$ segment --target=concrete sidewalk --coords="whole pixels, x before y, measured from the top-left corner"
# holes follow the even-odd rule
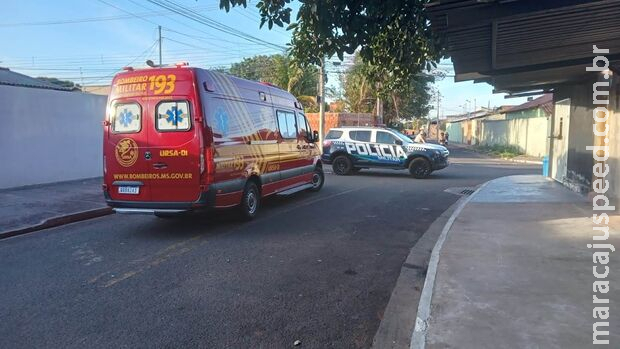
[[[0,190],[0,239],[54,226],[113,213],[111,209],[107,207],[103,197],[101,186],[102,178],[89,179]]]
[[[490,181],[475,194],[454,220],[440,251],[434,285],[424,285],[432,289],[432,301],[421,301],[418,311],[430,305],[430,318],[418,320],[411,348],[425,338],[425,348],[583,348],[592,346],[593,335],[592,328],[595,321],[609,321],[610,336],[604,338],[610,340],[611,347],[618,347],[620,340],[620,293],[615,287],[620,284],[620,257],[615,253],[610,253],[609,270],[610,292],[606,294],[596,293],[599,298],[611,298],[609,320],[597,320],[593,318],[593,263],[593,250],[586,247],[593,242],[592,202],[541,176],[510,176]],[[620,248],[619,215],[610,218],[610,239],[594,243],[608,243]]]

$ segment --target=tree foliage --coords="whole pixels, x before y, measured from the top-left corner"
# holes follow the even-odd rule
[[[81,86],[80,85],[68,80],[61,80],[57,78],[53,77],[37,77],[36,79],[48,82],[52,84],[67,88],[78,88]]]
[[[377,92],[383,96],[387,96],[391,90],[407,87],[413,77],[424,69],[431,70],[442,55],[441,44],[432,33],[424,6],[429,0],[391,0],[375,1],[327,0],[303,0],[295,21],[287,27],[293,31],[290,53],[300,65],[319,64],[322,57],[336,55],[342,60],[345,53],[352,54],[359,49],[362,60],[370,64],[367,74],[376,80],[380,77],[389,77],[384,83],[377,87]],[[261,15],[261,26],[266,23],[270,29],[274,25],[282,26],[289,23],[291,15],[290,0],[259,0],[256,5]],[[247,6],[246,0],[220,0],[220,7],[230,11],[230,6]]]
[[[275,55],[259,55],[245,59],[238,63],[234,63],[231,67],[229,72],[233,75],[251,80],[268,82],[290,92],[297,97],[302,96],[312,96],[313,99],[317,94],[318,72],[316,67],[306,67],[304,70],[294,63],[289,56],[277,54]]]
[[[373,75],[373,66],[369,63],[364,62],[360,57],[356,57],[353,66],[348,69],[343,79],[344,97],[347,110],[354,112],[372,112],[376,109],[376,97],[382,97],[384,109],[384,122],[388,124],[397,119],[403,119],[408,120],[425,117],[430,110],[431,90],[429,85],[435,81],[434,75],[420,73],[412,76],[407,82],[385,93],[381,92],[380,84],[389,83],[390,77],[381,78]]]

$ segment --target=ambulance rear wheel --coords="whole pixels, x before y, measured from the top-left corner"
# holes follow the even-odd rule
[[[260,204],[260,193],[257,186],[254,182],[250,181],[246,185],[242,197],[240,207],[240,212],[242,216],[245,220],[250,220],[254,218],[257,214]]]
[[[323,186],[324,182],[324,173],[322,167],[316,167],[313,173],[312,182],[311,181],[312,187],[308,190],[315,192],[316,192],[320,191]]]
[[[335,174],[340,175],[347,175],[351,172],[352,168],[353,168],[351,159],[347,156],[345,155],[341,155],[336,157],[333,161],[332,167]]]
[[[417,179],[422,179],[428,177],[432,171],[431,165],[430,165],[429,161],[423,158],[416,158],[411,161],[409,165],[409,171],[412,176]]]

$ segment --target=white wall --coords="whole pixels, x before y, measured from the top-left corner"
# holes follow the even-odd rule
[[[548,118],[544,117],[537,118],[526,118],[506,120],[473,120],[447,124],[447,130],[450,135],[450,142],[459,143],[467,143],[468,136],[466,131],[468,122],[471,123],[471,144],[500,145],[511,145],[519,147],[526,155],[540,157],[547,155]]]
[[[0,85],[0,150],[0,188],[5,188],[28,185],[95,177],[102,175],[102,123],[105,113],[106,97],[81,93],[8,86]]]

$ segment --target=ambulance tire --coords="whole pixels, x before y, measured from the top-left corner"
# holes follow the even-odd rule
[[[344,155],[339,155],[333,160],[332,167],[334,173],[338,175],[346,175],[350,174],[353,168],[352,162],[350,158],[348,156]]]
[[[241,215],[244,220],[252,220],[257,214],[258,210],[260,206],[260,192],[257,186],[254,181],[248,181],[243,192],[240,206],[239,207]]]
[[[412,176],[417,179],[422,179],[428,177],[432,171],[431,165],[427,159],[421,158],[416,158],[410,161],[409,167],[409,171]]]
[[[325,178],[324,173],[322,167],[318,166],[314,169],[312,180],[312,187],[308,190],[313,192],[317,192],[320,191],[324,184]]]

